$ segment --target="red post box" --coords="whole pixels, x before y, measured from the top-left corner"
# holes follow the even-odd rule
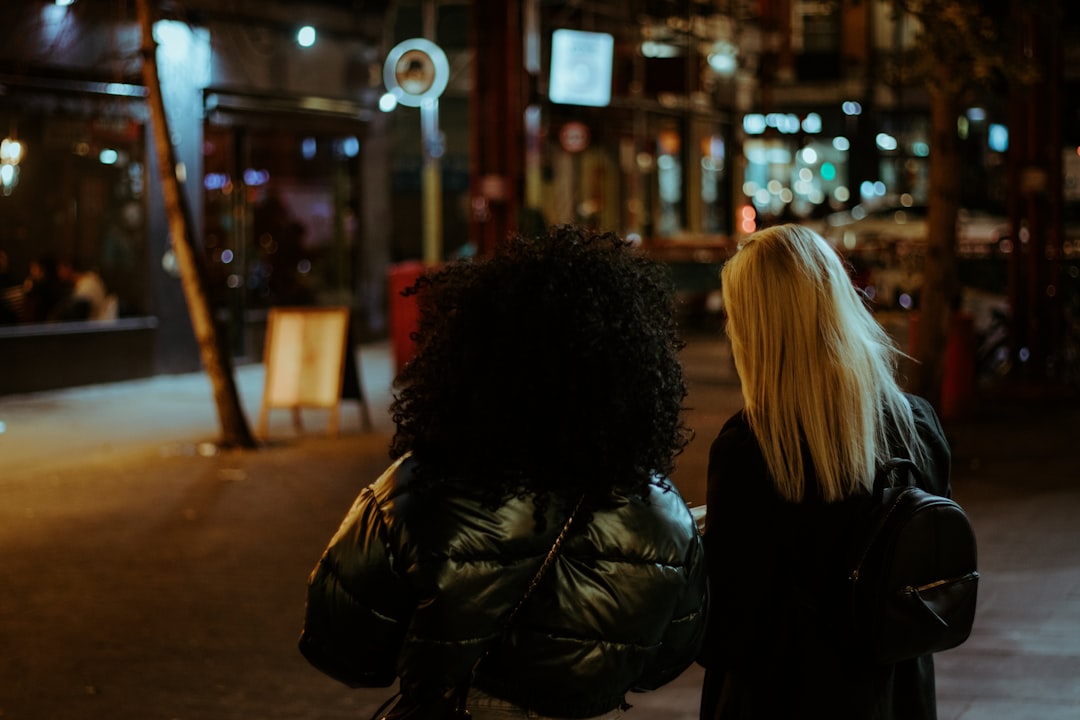
[[[401,294],[422,275],[426,267],[421,261],[409,261],[391,265],[388,271],[389,299],[389,314],[392,348],[395,365],[395,373],[399,373],[415,353],[416,349],[411,334],[417,329],[419,320],[419,309],[416,295],[405,296]]]
[[[957,311],[952,314],[945,350],[944,373],[942,382],[941,415],[943,419],[959,419],[971,414],[975,400],[975,337],[973,316],[967,311]],[[918,314],[911,314],[909,326],[909,353],[914,351],[918,329]]]

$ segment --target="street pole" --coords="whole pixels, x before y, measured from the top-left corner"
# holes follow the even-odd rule
[[[522,14],[523,34],[523,62],[528,84],[528,88],[524,116],[525,153],[524,172],[524,206],[531,211],[539,215],[542,202],[542,111],[537,89],[541,73],[540,30],[540,19],[537,0],[525,0]]]
[[[442,192],[440,159],[443,153],[443,144],[439,129],[439,107],[437,98],[424,98],[420,105],[423,165],[422,177],[423,211],[423,260],[426,265],[435,265],[442,260]],[[423,37],[434,43],[436,38],[437,20],[437,0],[424,0],[423,11]]]
[[[422,187],[423,261],[427,266],[442,262],[442,193],[440,159],[444,153],[444,139],[439,127],[439,97],[447,86],[449,75],[449,64],[444,52],[428,38],[414,38],[398,44],[390,52],[384,65],[384,82],[399,104],[419,108],[421,120],[421,137],[423,165],[421,176]],[[433,4],[428,3],[425,33],[434,34]]]
[[[440,157],[443,153],[443,143],[439,128],[437,99],[426,99],[420,106],[423,153],[422,191],[423,195],[423,259],[425,264],[430,265],[438,264],[442,258],[442,197]]]

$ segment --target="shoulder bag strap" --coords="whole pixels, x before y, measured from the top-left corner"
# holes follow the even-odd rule
[[[584,499],[584,494],[578,500],[553,543],[542,564],[530,581],[524,594],[508,615],[503,625],[503,636],[507,633],[519,611],[553,563]],[[466,707],[467,698],[472,678],[460,685],[454,691],[454,702],[451,711],[453,718],[469,718],[470,715]],[[372,720],[384,718],[388,708],[402,696],[399,690],[379,707],[372,716]],[[489,648],[477,659],[472,668],[471,675],[475,674],[477,668],[490,652]]]
[[[509,630],[518,612],[535,589],[554,561],[583,501],[584,495],[578,500],[540,567],[531,580],[524,594],[505,620],[504,627],[504,633]]]
[[[504,620],[502,636],[508,634],[513,623],[520,610],[536,588],[553,563],[567,535],[584,500],[584,494],[578,500],[553,543],[540,567],[530,581],[522,597]],[[491,651],[489,647],[476,661],[473,666],[469,682],[462,683],[455,692],[455,718],[469,718],[469,714],[466,705],[471,680],[479,666]]]

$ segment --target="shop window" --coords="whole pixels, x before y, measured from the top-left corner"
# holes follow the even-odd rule
[[[209,126],[205,129],[204,160],[205,223],[203,240],[209,268],[212,302],[238,312],[275,306],[349,303],[353,281],[352,271],[357,225],[355,191],[360,137],[346,133],[313,133],[302,129],[232,128]]]
[[[702,208],[701,231],[707,234],[719,234],[725,232],[727,223],[726,218],[725,188],[726,144],[723,135],[713,134],[704,137],[701,142],[700,154],[701,176],[701,204]]]
[[[144,124],[122,106],[103,113],[89,104],[74,103],[63,112],[34,112],[28,109],[6,115],[0,110],[0,126],[21,144],[17,181],[6,185],[0,199],[0,280],[4,286],[0,323],[19,324],[83,321],[103,321],[147,313],[148,282],[146,271]]]
[[[680,133],[673,129],[664,129],[657,135],[656,170],[659,204],[658,234],[662,237],[674,236],[683,230],[683,207],[684,203],[683,168],[681,157],[682,138]]]

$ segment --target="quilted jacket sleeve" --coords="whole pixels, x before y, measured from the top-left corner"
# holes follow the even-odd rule
[[[396,680],[396,661],[413,604],[404,581],[395,571],[393,554],[375,493],[370,486],[362,491],[309,577],[305,621],[299,644],[302,654],[319,670],[351,687],[387,687]]]
[[[709,603],[709,588],[702,539],[698,533],[694,521],[680,498],[680,512],[686,519],[681,528],[682,532],[690,534],[684,561],[681,569],[684,579],[682,589],[670,621],[663,635],[659,651],[634,687],[634,691],[653,690],[675,679],[693,663],[702,646]]]

